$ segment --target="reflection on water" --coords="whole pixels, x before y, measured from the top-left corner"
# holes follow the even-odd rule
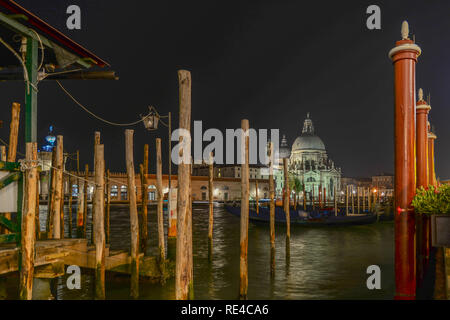
[[[276,265],[274,277],[270,276],[270,246],[268,225],[249,224],[249,282],[248,295],[249,299],[392,299],[394,294],[393,239],[393,223],[387,222],[364,226],[309,228],[291,227],[290,260],[286,260],[285,226],[276,226],[276,248],[275,257]],[[214,230],[213,261],[208,263],[208,215],[207,206],[193,206],[194,291],[196,299],[237,299],[239,290],[239,219],[218,206],[214,208]],[[111,249],[128,249],[130,245],[130,228],[128,206],[120,205],[111,207]],[[81,290],[67,290],[66,285],[67,276],[55,280],[52,288],[56,299],[93,299],[93,275],[91,271],[83,269]],[[172,278],[163,286],[142,281],[140,285],[140,299],[174,299],[174,282]],[[115,274],[107,274],[106,291],[107,299],[129,299],[129,277]],[[149,210],[149,237],[148,254],[157,255],[156,209],[152,206]],[[381,290],[368,290],[366,286],[367,275],[366,270],[368,266],[374,264],[381,267]],[[45,207],[41,206],[41,213],[44,218]],[[89,225],[87,234],[91,235]],[[167,218],[164,224],[167,230]],[[64,225],[68,228],[68,220]],[[89,207],[89,222],[91,212]]]

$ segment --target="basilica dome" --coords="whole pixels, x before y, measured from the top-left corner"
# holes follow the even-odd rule
[[[318,150],[325,151],[325,146],[321,139],[317,136],[313,136],[301,135],[295,140],[292,147],[292,151],[303,150]]]
[[[291,155],[291,151],[288,146],[287,143],[286,137],[287,136],[283,135],[280,148],[279,149],[279,154],[278,158],[282,159],[285,158],[289,158]]]
[[[323,142],[319,137],[314,134],[314,129],[312,121],[309,117],[309,112],[304,122],[302,133],[294,142],[292,147],[292,151],[317,151],[315,150],[321,151],[325,151],[325,146]]]

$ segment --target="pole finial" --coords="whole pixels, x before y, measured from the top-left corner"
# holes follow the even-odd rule
[[[407,21],[405,21],[407,20],[403,21],[401,29],[402,40],[410,39],[408,38],[409,34],[409,26]]]
[[[421,87],[418,92],[418,96],[420,102],[421,101],[423,100],[423,91]]]

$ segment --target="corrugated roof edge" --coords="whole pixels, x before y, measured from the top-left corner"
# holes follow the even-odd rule
[[[15,14],[21,14],[25,15],[28,19],[28,23],[36,28],[45,34],[51,40],[62,46],[62,47],[74,52],[83,58],[89,58],[97,65],[101,67],[110,66],[108,63],[100,58],[53,27],[43,20],[38,17],[15,2],[11,0],[0,0],[0,5]]]

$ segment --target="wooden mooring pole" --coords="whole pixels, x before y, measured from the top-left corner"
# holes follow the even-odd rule
[[[56,158],[55,181],[54,202],[52,215],[53,219],[53,239],[59,239],[64,238],[64,234],[61,230],[63,226],[63,220],[64,216],[61,213],[61,208],[64,204],[63,185],[63,136],[59,135],[57,136],[56,153]]]
[[[208,189],[209,213],[208,236],[208,257],[209,261],[212,261],[213,239],[213,234],[214,214],[213,191],[213,185],[214,171],[213,162],[214,162],[212,153],[211,152],[209,156],[208,171]]]
[[[288,159],[284,157],[283,161],[284,173],[285,194],[284,209],[286,217],[286,235],[288,241],[290,238],[290,192],[289,185],[288,164]]]
[[[82,228],[83,232],[83,238],[87,238],[87,231],[86,233],[87,227],[87,221],[88,201],[88,190],[89,182],[88,184],[89,174],[89,168],[88,164],[85,164],[85,174],[84,179],[85,179],[83,191],[83,202],[84,200],[83,209],[83,224]]]
[[[73,192],[73,183],[71,182],[71,178],[69,175],[68,179],[69,187],[69,196],[68,209],[68,213],[69,231],[68,229],[69,234],[69,238],[72,238],[72,218],[73,220],[72,214],[72,210]]]
[[[21,240],[21,263],[20,272],[19,295],[21,300],[31,300],[32,298],[33,277],[34,273],[35,240],[35,225],[37,186],[36,182],[38,173],[37,168],[37,143],[26,143],[26,158],[27,168],[25,174],[25,189],[21,231],[22,229]]]
[[[274,157],[273,154],[273,142],[269,142],[269,147],[268,153],[269,159],[269,189],[270,201],[269,205],[270,211],[270,231],[271,263],[271,276],[274,277],[275,273],[275,192],[273,172]]]
[[[286,217],[286,266],[288,267],[290,264],[290,190],[289,185],[288,162],[288,158],[283,158],[284,176],[285,192],[284,209]],[[319,192],[319,201],[320,203],[320,190]],[[319,203],[319,208],[320,208],[320,204]]]
[[[346,198],[346,215],[350,214],[349,213],[349,195],[348,197],[349,189],[349,185],[347,185],[346,188],[346,196],[345,194]]]
[[[365,194],[365,189],[363,186],[362,190],[363,194],[362,195],[362,210],[364,214],[365,211],[365,197],[366,199]]]
[[[96,201],[95,200],[96,192],[95,194],[95,190],[92,197],[92,205],[91,224],[91,243],[94,244],[95,244],[95,238],[94,223],[95,209],[96,209],[95,205],[94,205]],[[95,147],[101,143],[101,136],[100,132],[96,131],[94,134],[94,182],[95,180],[96,173],[95,170],[95,160],[96,162],[95,153]]]
[[[334,206],[335,216],[339,215],[338,214],[338,210],[337,197],[337,187],[335,184],[333,193],[334,197]]]
[[[84,190],[85,181],[78,176],[77,181],[78,181],[77,185],[78,185],[77,206],[77,220],[76,231],[77,238],[83,238],[84,236],[83,228],[84,222],[84,194],[83,190]]]
[[[140,242],[141,250],[145,256],[147,246],[148,234],[148,187],[147,178],[149,162],[149,145],[145,143],[144,148],[144,157],[143,161],[142,168],[140,168],[141,184],[141,206],[142,210],[141,225],[141,238]]]
[[[181,161],[178,166],[178,183],[177,206],[177,221],[176,228],[177,232],[176,249],[175,295],[177,300],[182,300],[193,299],[194,295],[193,287],[192,260],[192,228],[192,214],[190,200],[190,185],[191,175],[190,171],[191,151],[190,131],[191,125],[191,75],[189,71],[183,70],[178,70],[179,94],[179,128],[185,130],[190,136],[180,135],[179,142],[185,146],[180,149],[179,157]]]
[[[360,187],[357,187],[357,211],[359,215],[360,213]]]
[[[128,195],[130,210],[130,220],[131,242],[131,249],[130,253],[131,257],[131,298],[138,298],[139,294],[139,225],[137,209],[135,187],[135,177],[133,151],[133,136],[134,130],[127,129],[125,132],[126,163],[128,186]]]
[[[2,145],[0,147],[0,157],[1,161],[5,162],[7,161],[6,150],[6,146]]]
[[[241,139],[241,205],[240,228],[240,288],[239,293],[240,299],[247,299],[248,285],[248,234],[249,212],[249,122],[246,118],[241,121],[241,126],[243,133]]]
[[[351,200],[352,210],[352,214],[355,214],[355,209],[354,196],[355,194],[353,184],[351,187]]]
[[[105,175],[104,152],[104,145],[100,144],[96,144],[94,148],[94,155],[95,159],[94,163],[95,181],[95,189],[93,217],[93,222],[95,250],[96,271],[95,272],[95,299],[105,299],[105,228],[104,224],[105,218],[104,213],[105,197]]]
[[[163,208],[163,203],[164,195],[163,191],[162,170],[161,145],[161,139],[156,137],[156,165],[157,187],[157,192],[158,196],[157,201],[157,220],[158,240],[159,262],[161,273],[164,279],[165,267],[165,252],[164,231]]]
[[[10,133],[9,140],[9,144],[7,160],[9,162],[16,162],[17,147],[18,141],[18,136],[20,117],[20,104],[15,102],[12,104],[11,113]],[[11,219],[11,213],[4,213],[5,218]],[[5,228],[4,233],[6,234],[11,233]]]
[[[110,212],[111,194],[110,187],[111,189],[110,178],[110,172],[108,168],[106,175],[106,203],[105,224],[105,240],[108,245],[110,242]]]
[[[4,162],[8,161],[7,160],[6,151],[6,146],[2,145],[0,147],[0,160]],[[4,234],[7,230],[5,228],[1,227],[0,228],[0,234]],[[2,296],[0,293],[0,300]],[[1,282],[0,284],[1,286]]]
[[[259,194],[258,185],[258,181],[259,180],[255,179],[255,197],[256,213],[259,214]]]

